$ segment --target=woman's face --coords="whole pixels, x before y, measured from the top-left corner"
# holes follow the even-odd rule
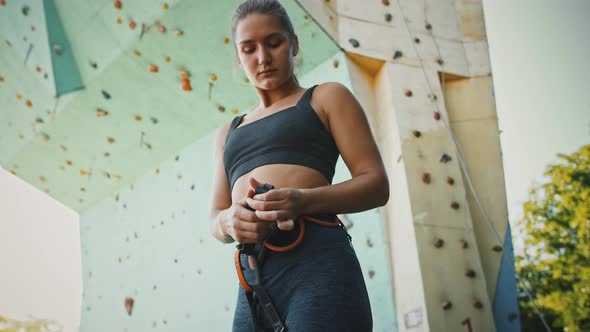
[[[289,41],[288,33],[282,28],[279,17],[271,15],[253,13],[239,21],[236,27],[235,34],[235,40],[239,62],[249,79],[255,87],[266,90],[277,88],[292,78],[294,66],[293,61],[293,56],[297,54],[298,48],[298,42],[295,36],[292,47]]]

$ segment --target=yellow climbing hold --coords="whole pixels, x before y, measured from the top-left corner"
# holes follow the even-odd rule
[[[213,81],[216,81],[217,79],[217,75],[215,74],[211,74],[210,78],[212,82]]]
[[[136,56],[139,57],[141,56],[141,52],[136,50],[132,53]]]
[[[233,114],[237,114],[238,112],[238,110],[236,109],[232,109],[231,111]]]
[[[169,7],[168,3],[164,3],[163,5],[163,9],[165,10],[169,9]]]

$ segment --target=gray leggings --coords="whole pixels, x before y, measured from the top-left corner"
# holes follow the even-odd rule
[[[349,242],[346,232],[342,227],[335,228],[322,226],[306,221],[303,241],[291,251],[279,252],[267,251],[262,267],[263,283],[288,332],[325,332],[333,331],[368,332],[372,331],[372,313],[366,287],[357,257]],[[250,310],[244,290],[238,285],[238,297],[233,323],[233,332],[251,332],[253,329]],[[276,245],[284,245],[292,242],[299,231],[297,226],[294,231],[285,231],[272,238],[272,243]],[[266,321],[263,310],[259,307],[257,314],[259,323]],[[321,220],[331,220],[325,215],[316,214],[311,216]]]

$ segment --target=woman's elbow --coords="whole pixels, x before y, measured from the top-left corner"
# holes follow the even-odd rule
[[[386,174],[383,174],[378,177],[378,184],[376,187],[378,188],[377,193],[378,191],[378,208],[387,204],[389,200],[390,190],[389,182],[388,178]]]

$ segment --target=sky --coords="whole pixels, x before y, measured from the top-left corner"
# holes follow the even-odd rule
[[[542,183],[544,171],[548,165],[557,161],[556,153],[573,153],[585,144],[590,144],[590,39],[587,34],[590,30],[590,0],[570,0],[566,1],[548,0],[483,0],[486,31],[488,39],[501,141],[510,222],[514,231],[515,224],[523,216],[522,207],[533,185]],[[513,235],[516,251],[523,236],[517,232]]]

